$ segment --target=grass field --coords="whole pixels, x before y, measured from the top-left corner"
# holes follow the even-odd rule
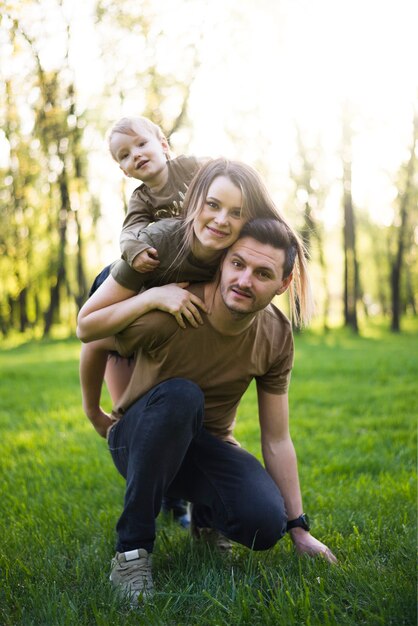
[[[114,544],[114,526],[122,507],[124,486],[111,461],[104,442],[95,433],[81,411],[77,369],[79,346],[75,340],[30,343],[0,350],[0,454],[2,493],[0,504],[0,626],[214,625],[290,625],[295,624],[416,625],[416,433],[418,353],[418,327],[411,325],[400,337],[377,328],[369,328],[361,339],[339,330],[325,335],[309,333],[296,337],[296,363],[290,392],[292,434],[298,454],[304,505],[313,523],[313,534],[327,543],[339,558],[339,566],[332,567],[320,560],[298,559],[287,536],[271,551],[255,554],[238,546],[227,560],[191,542],[186,532],[161,519],[154,561],[155,582],[158,592],[153,602],[133,612],[114,597],[107,575]],[[249,390],[241,406],[236,433],[243,445],[260,457],[254,388]]]

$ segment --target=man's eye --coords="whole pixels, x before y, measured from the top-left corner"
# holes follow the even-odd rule
[[[270,278],[270,277],[269,273],[264,271],[262,271],[258,272],[258,273],[260,277],[260,278],[265,279],[265,280]]]
[[[232,264],[233,266],[238,268],[242,266],[241,262],[237,261],[232,261]]]

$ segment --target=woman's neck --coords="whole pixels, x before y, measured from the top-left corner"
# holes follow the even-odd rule
[[[203,246],[197,238],[194,238],[191,247],[191,251],[195,258],[201,261],[206,263],[210,263],[214,262],[222,256],[223,251],[214,250]]]

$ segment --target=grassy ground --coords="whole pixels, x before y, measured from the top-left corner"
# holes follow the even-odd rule
[[[232,557],[225,559],[191,543],[187,534],[161,519],[155,554],[155,583],[159,592],[151,604],[132,612],[114,597],[107,576],[114,543],[114,525],[121,510],[124,488],[107,452],[105,442],[97,436],[81,413],[77,368],[79,347],[76,341],[39,342],[0,351],[0,461],[2,478],[0,564],[0,622],[1,626],[180,625],[289,625],[293,624],[416,625],[416,437],[418,349],[418,328],[410,328],[403,335],[393,336],[377,328],[369,328],[365,337],[357,338],[338,330],[324,336],[312,333],[297,337],[296,363],[291,388],[292,433],[298,454],[305,510],[310,513],[315,535],[328,544],[339,557],[339,566],[332,568],[323,562],[297,558],[287,537],[268,553],[252,553],[236,545]],[[245,446],[259,457],[259,442],[254,389],[249,390],[241,406],[237,435]]]

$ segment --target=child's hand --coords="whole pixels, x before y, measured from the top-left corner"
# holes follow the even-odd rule
[[[154,248],[148,248],[142,252],[135,257],[132,265],[133,269],[141,273],[150,272],[154,270],[159,266],[160,262],[158,259],[158,251]]]
[[[207,313],[207,308],[204,302],[197,296],[184,289],[190,283],[182,282],[184,283],[171,284],[150,289],[147,292],[153,308],[157,308],[160,310],[171,313],[176,319],[180,327],[184,329],[186,328],[185,320],[189,322],[191,326],[197,328],[199,324],[204,324],[198,308]]]

